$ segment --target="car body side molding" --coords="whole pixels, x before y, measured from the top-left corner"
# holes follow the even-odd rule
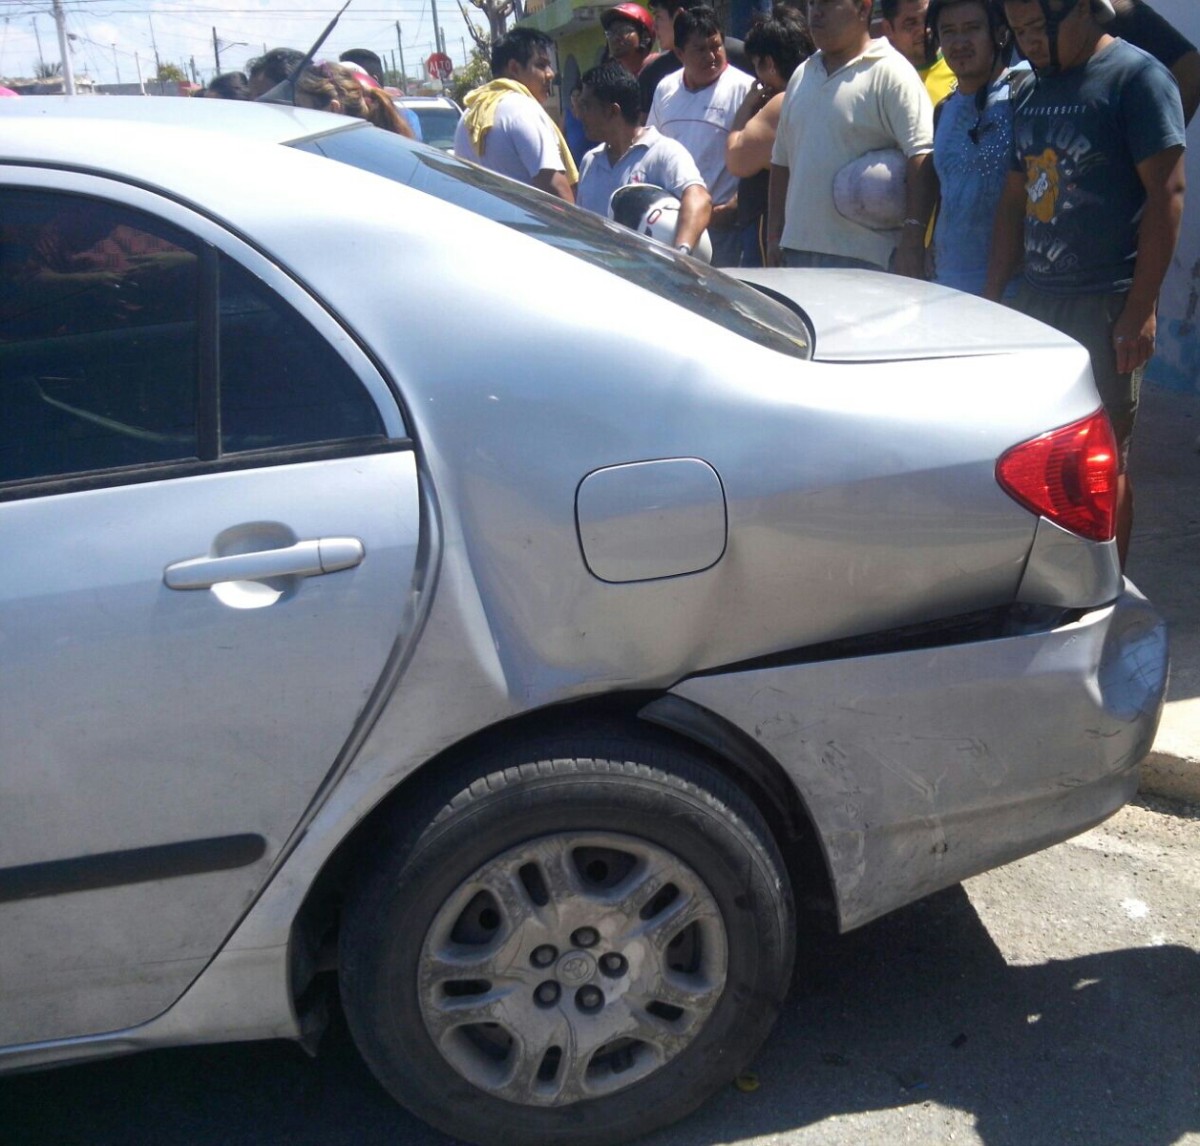
[[[247,866],[259,860],[266,851],[266,841],[262,835],[247,833],[172,843],[11,867],[0,871],[0,902],[9,902],[153,881]]]

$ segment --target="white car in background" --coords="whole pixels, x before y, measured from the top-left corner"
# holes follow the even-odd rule
[[[416,115],[421,125],[423,142],[444,151],[452,151],[456,128],[463,114],[462,109],[451,98],[440,96],[416,97],[397,97],[396,102]]]

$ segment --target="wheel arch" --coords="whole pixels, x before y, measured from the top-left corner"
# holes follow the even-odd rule
[[[324,997],[315,979],[320,971],[336,971],[336,937],[344,895],[369,854],[394,827],[402,808],[432,807],[444,778],[487,749],[502,745],[511,750],[543,744],[550,750],[555,740],[594,733],[598,738],[631,735],[690,751],[738,786],[758,808],[782,853],[797,894],[797,908],[833,912],[833,886],[822,846],[803,800],[779,763],[736,726],[692,701],[667,693],[627,692],[546,707],[489,726],[440,751],[395,786],[338,846],[309,890],[292,924],[289,962],[291,990],[298,1012],[302,1015]]]

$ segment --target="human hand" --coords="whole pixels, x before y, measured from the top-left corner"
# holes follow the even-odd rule
[[[925,276],[925,250],[922,244],[902,243],[896,249],[893,267],[894,273],[908,277],[924,280]]]
[[[721,204],[714,204],[708,226],[708,231],[724,231],[732,229],[736,224],[738,207],[736,195],[733,199]]]
[[[731,131],[743,131],[749,122],[770,100],[771,94],[760,82],[756,81],[748,91],[735,117]]]
[[[1128,301],[1113,326],[1112,339],[1118,373],[1127,374],[1148,362],[1154,353],[1156,337],[1156,315],[1152,308],[1148,315],[1131,310]]]

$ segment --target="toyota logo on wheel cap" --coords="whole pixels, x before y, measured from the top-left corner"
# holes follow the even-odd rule
[[[558,965],[558,975],[564,981],[571,984],[581,984],[589,980],[595,973],[595,963],[592,957],[585,952],[577,950],[565,953]]]

